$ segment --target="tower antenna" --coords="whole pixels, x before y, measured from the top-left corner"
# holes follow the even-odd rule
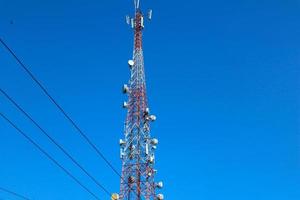
[[[134,0],[135,8],[137,11],[139,9],[140,5],[140,0]]]

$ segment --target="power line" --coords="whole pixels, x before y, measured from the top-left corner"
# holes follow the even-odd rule
[[[127,182],[110,162],[104,155],[100,150],[92,141],[79,127],[75,122],[67,113],[57,102],[50,94],[42,84],[33,74],[25,64],[21,61],[10,47],[0,38],[0,41],[2,44],[9,52],[15,59],[26,72],[31,78],[40,88],[44,93],[51,101],[61,112],[65,117],[73,126],[78,132],[86,141],[96,152],[105,162],[117,176],[121,178],[125,183]],[[136,192],[133,193],[137,194]]]
[[[31,200],[29,198],[15,192],[7,189],[0,186],[0,190],[15,196],[25,200]]]
[[[118,171],[116,169],[104,155],[100,150],[91,140],[79,127],[75,122],[67,113],[57,102],[49,93],[45,87],[42,84],[25,65],[17,56],[9,46],[0,38],[0,41],[2,44],[10,53],[31,78],[40,88],[44,93],[61,112],[65,117],[73,126],[78,132],[86,141],[96,152],[105,162],[114,172],[116,174],[121,178],[123,178],[122,177]]]
[[[80,164],[79,163],[73,156],[68,153],[69,152],[62,147],[54,138],[50,136],[50,134],[45,131],[46,130],[42,128],[27,112],[11,97],[3,90],[0,87],[0,91],[16,108],[17,106],[18,110],[22,112],[38,129],[54,144],[78,167],[90,178],[92,179],[94,183],[96,183],[110,198],[110,192],[95,178]]]
[[[84,189],[91,195],[95,198],[95,199],[100,200],[97,196],[84,185],[73,175],[57,161],[45,150],[32,139],[24,132],[19,128],[11,121],[2,113],[0,111],[0,116],[5,120],[13,127],[24,137],[31,143],[33,144],[35,148],[36,148],[40,151],[50,160],[57,166],[62,170],[71,178]]]

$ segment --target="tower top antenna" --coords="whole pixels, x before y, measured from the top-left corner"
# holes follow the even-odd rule
[[[140,0],[133,0],[135,8],[135,12],[133,17],[130,17],[130,15],[127,15],[126,18],[126,23],[131,26],[131,28],[135,30],[139,29],[139,31],[142,31],[144,28],[145,21],[144,20],[144,15],[140,7],[141,7],[141,5]],[[152,13],[153,13],[152,9],[149,9],[146,18],[148,18],[148,20],[151,20],[152,18]]]
[[[134,0],[135,8],[137,11],[140,7],[140,0]]]

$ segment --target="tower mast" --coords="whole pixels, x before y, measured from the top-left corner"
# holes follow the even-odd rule
[[[128,94],[128,101],[123,103],[123,107],[127,109],[127,115],[125,123],[124,132],[125,138],[120,140],[120,152],[122,163],[122,174],[119,200],[163,200],[163,194],[156,194],[156,188],[162,188],[162,182],[155,183],[154,178],[157,171],[154,169],[155,157],[155,150],[158,143],[157,139],[151,137],[150,132],[150,123],[156,120],[156,116],[150,114],[146,92],[146,88],[142,42],[142,35],[145,21],[144,16],[140,7],[140,0],[134,0],[135,13],[133,18],[126,16],[126,21],[134,31],[134,42],[133,59],[128,61],[131,77],[130,75],[129,83],[123,86],[123,92]],[[152,10],[150,10],[147,17],[150,21],[152,17]]]

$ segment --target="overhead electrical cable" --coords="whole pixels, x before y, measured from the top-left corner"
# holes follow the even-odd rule
[[[9,52],[15,59],[26,72],[31,78],[40,88],[44,93],[51,101],[61,112],[65,117],[73,126],[78,132],[86,141],[96,152],[105,162],[118,177],[119,177],[126,183],[127,181],[123,179],[123,177],[121,175],[106,157],[100,150],[92,141],[79,127],[75,122],[57,102],[49,93],[46,89],[41,83],[33,74],[26,65],[22,62],[8,45],[0,38],[0,42]],[[134,193],[136,193],[135,190]]]
[[[101,151],[100,150],[92,141],[79,127],[75,122],[67,113],[62,107],[62,106],[58,104],[56,100],[52,97],[45,87],[42,84],[33,74],[26,65],[22,62],[8,45],[0,38],[0,41],[2,44],[10,53],[20,65],[26,72],[31,78],[40,88],[44,93],[59,110],[78,132],[86,141],[96,152],[105,162],[114,172],[116,174],[121,178],[123,177],[121,175]]]
[[[2,89],[0,87],[0,91],[13,105],[29,119],[45,136],[55,145],[78,167],[91,179],[92,179],[94,183],[98,186],[110,197],[111,193],[94,177],[69,153],[68,152],[64,147],[57,142],[54,138],[50,136],[51,135],[44,130],[30,115],[10,96]]]
[[[19,194],[11,190],[4,188],[0,186],[0,190],[12,195],[19,198],[26,200],[31,200],[29,198],[24,196],[24,195]]]
[[[38,144],[29,136],[18,127],[2,113],[0,111],[0,116],[6,121],[13,127],[24,137],[31,143],[33,144],[35,148],[36,148],[41,152],[50,160],[57,166],[62,170],[79,185],[87,192],[95,198],[95,199],[100,200],[95,194],[82,183],[70,172],[62,165],[56,160],[45,150]]]

